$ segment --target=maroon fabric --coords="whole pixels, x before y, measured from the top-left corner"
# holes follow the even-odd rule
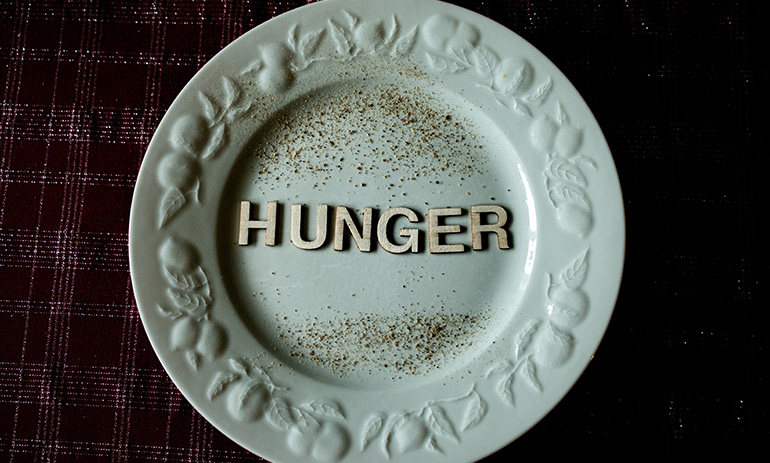
[[[767,310],[766,228],[760,229],[759,218],[767,215],[768,125],[766,90],[770,79],[765,44],[770,15],[764,2],[650,2],[637,0],[549,2],[458,0],[454,2],[505,24],[543,50],[571,78],[597,115],[614,153],[624,190],[629,230],[627,269],[616,313],[606,338],[584,376],[561,404],[529,433],[488,461],[611,456],[619,444],[623,455],[662,455],[756,457],[768,454],[768,328],[760,321]],[[214,429],[181,396],[160,365],[145,334],[133,298],[127,254],[127,229],[133,188],[146,146],[162,116],[182,87],[209,58],[241,34],[269,18],[305,3],[298,0],[69,1],[0,1],[0,72],[6,83],[0,90],[0,461],[147,461],[222,462],[259,460]]]

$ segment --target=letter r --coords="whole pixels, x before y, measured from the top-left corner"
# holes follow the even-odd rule
[[[505,227],[508,221],[508,215],[503,207],[496,205],[479,205],[471,207],[472,246],[473,250],[480,250],[484,248],[483,244],[482,233],[497,233],[498,249],[510,249],[508,237],[508,233]],[[497,221],[493,224],[481,224],[481,214],[491,213],[497,215]]]

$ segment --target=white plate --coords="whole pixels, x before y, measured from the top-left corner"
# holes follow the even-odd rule
[[[511,442],[541,419],[569,390],[590,360],[610,319],[620,282],[624,252],[624,222],[621,194],[611,154],[592,114],[571,84],[544,56],[518,36],[490,20],[457,7],[433,1],[403,0],[384,2],[332,0],[297,9],[255,28],[220,52],[185,87],[160,124],[141,167],[131,212],[130,262],[137,303],[150,340],[169,375],[192,404],[221,431],[251,451],[273,461],[468,461],[482,458]],[[344,206],[360,224],[365,208],[372,208],[372,251],[362,253],[353,239],[341,250],[334,250],[336,206]],[[327,244],[317,249],[301,249],[291,241],[291,205],[306,205],[302,235],[307,242],[315,237],[318,205],[329,205]],[[248,245],[238,245],[241,204],[252,201],[251,220],[267,220],[268,202],[277,201],[276,244],[267,247],[265,230],[250,231]],[[484,250],[471,250],[473,206],[492,205],[494,213],[479,213],[483,225],[509,215],[502,232],[479,233],[490,241]],[[463,214],[444,216],[437,223],[460,226],[460,233],[433,234],[464,252],[440,253],[429,250],[429,213],[454,212]],[[386,212],[397,206],[414,210],[416,222]],[[419,235],[418,252],[410,252],[408,232]],[[390,223],[385,237],[378,236],[378,223]],[[511,249],[500,249],[499,235],[507,238]]]

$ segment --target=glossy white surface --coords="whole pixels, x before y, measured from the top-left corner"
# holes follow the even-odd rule
[[[329,0],[292,11],[250,31],[213,58],[186,86],[161,122],[142,166],[132,206],[130,248],[132,276],[142,320],[158,356],[180,390],[207,419],[241,445],[272,461],[473,461],[499,449],[529,429],[563,397],[586,366],[603,335],[613,310],[623,266],[624,226],[622,199],[611,155],[593,115],[570,83],[543,55],[509,30],[466,10],[433,1],[362,2]],[[495,239],[483,250],[471,251],[471,206],[496,204],[508,211],[511,249],[499,249]],[[352,239],[342,251],[333,247],[335,206],[346,206],[360,223],[364,208],[373,208],[373,250],[362,253]],[[388,253],[376,235],[377,218],[396,206],[414,210],[420,221],[396,218],[396,228],[414,229],[420,241],[418,252]],[[443,254],[429,252],[429,209],[461,208],[463,214],[443,219],[462,226],[461,233],[446,235],[447,244],[464,243],[464,252]],[[238,246],[240,202],[252,201],[252,220],[266,220],[268,201],[278,201],[275,246],[265,246],[265,230],[250,232],[250,244]],[[301,249],[291,242],[291,205],[305,204],[303,240],[315,239],[318,206],[330,205],[326,244],[317,249]],[[394,233],[391,241],[402,245],[408,238]]]

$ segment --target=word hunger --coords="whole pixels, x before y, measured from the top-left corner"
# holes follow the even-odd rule
[[[409,252],[416,253],[420,251],[423,231],[418,228],[401,228],[396,232],[396,226],[399,219],[412,224],[420,222],[420,216],[412,209],[405,207],[392,207],[380,214],[375,223],[375,208],[363,208],[360,225],[348,207],[336,205],[333,209],[333,250],[340,251],[346,249],[349,236],[361,252],[370,252],[373,248],[373,233],[376,233],[376,240],[383,249],[390,253],[399,254]],[[500,205],[475,205],[470,207],[471,249],[484,250],[484,234],[496,235],[497,248],[503,250],[511,248],[507,227],[509,220],[508,212]],[[452,217],[463,216],[466,212],[460,207],[430,208],[427,213],[428,251],[433,254],[465,252],[467,246],[459,242],[447,243],[446,235],[462,233],[463,227],[457,223],[445,223]],[[252,209],[259,209],[249,201],[241,201],[238,234],[238,244],[242,246],[249,245],[251,237],[263,229],[265,246],[276,246],[279,227],[279,205],[276,200],[267,203],[265,220],[252,219]],[[330,206],[323,204],[317,207],[314,239],[306,239],[306,229],[310,228],[305,222],[305,204],[291,204],[290,233],[292,244],[302,250],[312,250],[320,248],[327,243],[330,215]],[[395,234],[404,239],[394,240]],[[490,220],[490,216],[494,216],[496,220]]]

